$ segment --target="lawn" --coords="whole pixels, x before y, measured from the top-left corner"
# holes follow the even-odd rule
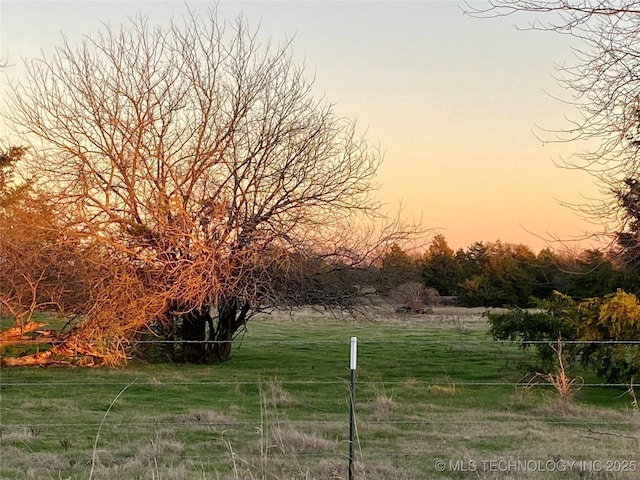
[[[0,383],[0,479],[111,479],[115,478],[210,479],[316,479],[347,478],[349,387],[349,338],[356,335],[359,341],[356,392],[357,435],[355,477],[359,479],[637,478],[636,461],[640,460],[640,423],[630,395],[623,388],[595,387],[596,379],[581,371],[585,384],[570,402],[562,402],[551,387],[526,388],[516,385],[533,359],[513,345],[491,341],[484,318],[462,312],[414,317],[387,315],[337,319],[307,311],[294,316],[274,315],[255,319],[227,364],[191,366],[134,361],[122,369],[52,368],[2,369]]]

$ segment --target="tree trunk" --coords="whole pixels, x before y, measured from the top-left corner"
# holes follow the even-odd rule
[[[181,338],[184,342],[183,345],[183,361],[190,363],[200,363],[206,360],[207,350],[205,342],[206,338],[205,334],[207,322],[209,318],[208,310],[203,310],[194,310],[184,314],[182,318]]]
[[[236,328],[235,329],[237,310],[236,302],[232,302],[231,305],[224,307],[219,307],[218,312],[218,323],[215,332],[212,331],[213,339],[218,343],[214,343],[212,349],[212,355],[215,360],[221,362],[228,360],[231,354],[232,341]]]
[[[212,336],[211,340],[215,340],[212,350],[212,356],[215,361],[222,362],[229,359],[232,351],[232,343],[235,333],[245,324],[250,307],[249,302],[244,302],[241,308],[238,307],[239,301],[235,299],[224,305],[218,306],[218,322],[216,330],[211,332]]]

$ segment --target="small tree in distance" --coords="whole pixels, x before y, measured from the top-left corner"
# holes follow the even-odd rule
[[[241,17],[231,26],[218,21],[214,10],[205,19],[193,14],[164,30],[139,17],[118,31],[109,28],[75,47],[65,41],[52,57],[28,63],[26,81],[13,84],[4,114],[22,141],[31,146],[27,160],[33,177],[46,186],[49,197],[72,221],[66,223],[64,234],[67,241],[89,246],[100,254],[98,278],[93,280],[91,303],[73,337],[97,350],[107,350],[109,362],[125,359],[127,342],[136,331],[151,328],[184,340],[211,340],[209,344],[187,344],[184,351],[186,361],[227,360],[234,336],[257,311],[304,302],[303,289],[292,290],[292,286],[307,285],[313,273],[304,268],[315,258],[325,263],[352,266],[362,264],[389,244],[417,233],[418,228],[384,216],[374,195],[381,154],[357,134],[354,123],[336,116],[327,102],[315,99],[303,69],[293,63],[288,44],[262,46]],[[315,296],[328,304],[340,305],[352,296]]]
[[[389,294],[401,284],[410,283],[418,281],[419,275],[415,259],[411,257],[409,253],[405,252],[398,244],[394,243],[381,259],[379,271],[379,280],[377,283],[377,290],[384,295]]]
[[[422,280],[425,286],[437,289],[440,295],[451,296],[458,294],[458,285],[463,281],[461,267],[459,263],[454,255],[454,251],[449,246],[445,238],[441,233],[434,236],[430,245],[424,255],[420,264],[421,274]]]

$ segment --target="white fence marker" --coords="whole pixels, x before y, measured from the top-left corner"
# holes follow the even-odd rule
[[[350,354],[350,369],[352,370],[356,370],[357,366],[357,337],[351,337],[350,347],[351,345]]]
[[[357,366],[357,337],[351,337],[350,346],[350,418],[349,441],[349,458],[348,479],[352,480],[353,476],[353,448],[354,444],[353,440],[355,428],[354,408],[355,400],[355,374]]]

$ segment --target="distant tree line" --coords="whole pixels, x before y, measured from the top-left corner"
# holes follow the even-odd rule
[[[526,245],[497,242],[475,242],[465,249],[454,250],[450,248],[444,236],[435,235],[425,254],[412,256],[396,247],[387,254],[380,265],[380,285],[382,291],[407,281],[419,281],[426,287],[436,288],[441,296],[456,296],[458,305],[470,307],[519,307],[524,308],[536,306],[539,300],[550,299],[556,291],[578,300],[602,296],[614,293],[619,289],[638,294],[640,272],[628,249],[623,248],[612,250],[588,249],[573,255],[557,253],[547,247],[536,254]],[[627,244],[632,244],[628,237],[635,238],[631,234],[621,234],[620,238]]]

